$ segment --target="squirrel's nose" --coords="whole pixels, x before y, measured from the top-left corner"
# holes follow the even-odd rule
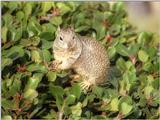
[[[69,48],[68,44],[64,44],[64,48],[67,49]]]

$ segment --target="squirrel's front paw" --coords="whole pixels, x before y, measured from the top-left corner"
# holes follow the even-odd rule
[[[45,63],[47,62],[44,63],[48,70],[51,70],[56,71],[60,70],[59,67],[59,66],[61,63],[62,62],[56,60],[51,63]]]
[[[53,69],[57,71],[61,70],[60,67],[60,66],[62,62],[60,61],[54,60],[56,61],[53,61],[51,66],[52,66]]]
[[[53,68],[57,68],[58,70],[58,66],[63,62],[59,61],[56,60],[52,62],[52,65],[55,67]]]
[[[92,86],[92,83],[88,81],[82,81],[80,84],[82,91],[89,91],[91,86]]]

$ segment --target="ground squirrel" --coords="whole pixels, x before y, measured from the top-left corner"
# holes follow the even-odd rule
[[[82,80],[82,82],[80,82],[82,89],[88,90],[92,85],[98,85],[102,83],[106,80],[108,72],[109,64],[109,59],[107,55],[106,51],[103,45],[102,46],[99,42],[92,38],[80,36],[81,35],[76,34],[73,28],[62,29],[58,28],[57,33],[56,39],[54,40],[53,47],[53,51],[55,60],[58,64],[58,69],[64,70],[67,69],[73,69],[77,74],[81,76]]]

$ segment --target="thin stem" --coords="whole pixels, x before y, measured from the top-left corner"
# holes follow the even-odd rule
[[[65,105],[65,100],[64,102],[61,109],[58,114],[58,120],[62,120],[63,118],[64,109]]]

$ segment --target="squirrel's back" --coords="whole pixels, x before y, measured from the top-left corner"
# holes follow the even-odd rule
[[[73,66],[76,71],[83,76],[85,76],[87,80],[87,78],[93,78],[94,81],[95,79],[95,83],[98,84],[103,83],[105,79],[106,81],[109,65],[109,60],[107,55],[106,50],[103,45],[101,45],[98,41],[94,40],[92,39],[94,38],[84,37],[80,36],[80,39],[82,43],[82,50],[81,54],[74,64]]]

